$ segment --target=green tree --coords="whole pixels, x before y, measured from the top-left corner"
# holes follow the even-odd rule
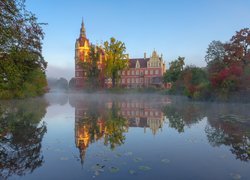
[[[0,97],[21,97],[25,96],[25,92],[23,92],[26,88],[27,84],[34,86],[38,86],[34,89],[41,88],[39,91],[44,93],[46,84],[42,84],[43,87],[31,78],[28,76],[34,76],[34,71],[38,74],[40,74],[35,77],[40,77],[41,81],[45,82],[45,71],[47,64],[44,59],[42,55],[42,39],[44,38],[44,34],[42,29],[41,24],[37,23],[37,19],[34,14],[26,10],[25,4],[25,0],[4,0],[0,2],[0,13],[1,11],[0,20],[0,88],[1,90]],[[35,90],[33,94],[38,95]]]
[[[207,74],[207,72],[202,68],[197,67],[193,66],[187,66],[182,72],[179,81],[181,81],[185,88],[184,91],[185,95],[193,99],[207,99],[209,95],[210,88],[209,88],[210,86]]]
[[[98,63],[100,59],[100,54],[99,47],[92,45],[91,44],[90,49],[88,56],[88,60],[84,62],[79,62],[80,65],[83,69],[86,74],[87,78],[88,87],[91,89],[95,89],[99,87],[100,85],[99,79],[100,73],[100,69],[98,67]]]
[[[106,74],[107,77],[112,79],[112,87],[115,87],[120,78],[119,73],[120,72],[124,69],[128,67],[128,56],[129,55],[125,54],[126,50],[125,44],[123,42],[119,41],[112,37],[108,43],[108,41],[104,42],[104,46],[105,52],[107,56],[106,64],[105,68]]]
[[[225,55],[225,51],[224,44],[220,41],[212,41],[209,45],[207,49],[206,55],[205,57],[205,61],[208,63],[206,64],[217,62],[219,62],[217,61],[222,62],[224,59]]]
[[[186,59],[183,57],[178,57],[177,59],[169,63],[170,68],[166,72],[164,76],[164,82],[174,82],[178,80],[182,71],[183,71],[185,63],[184,60]]]

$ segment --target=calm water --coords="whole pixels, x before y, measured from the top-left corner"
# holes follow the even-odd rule
[[[11,101],[0,101],[0,179],[117,179],[195,179],[250,179],[250,104],[224,104],[189,102],[185,99],[176,97],[155,95],[126,96],[120,95],[113,96],[103,95],[79,95],[47,94],[44,98],[27,100]]]

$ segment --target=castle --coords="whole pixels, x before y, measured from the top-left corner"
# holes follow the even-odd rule
[[[79,62],[85,62],[89,60],[88,57],[88,55],[90,51],[90,47],[91,45],[89,41],[86,36],[86,32],[84,24],[84,22],[82,21],[79,38],[76,39],[75,46],[75,88],[77,89],[81,89],[85,87],[86,87],[86,78],[87,80],[86,73],[79,64]],[[105,53],[103,49],[99,47],[97,47],[97,51],[98,50],[100,55],[98,63],[98,68],[100,71],[100,79],[99,79],[102,84],[104,84],[104,79],[105,81],[103,70],[104,69],[103,67],[105,59]]]
[[[165,64],[163,60],[163,55],[159,56],[155,50],[154,50],[151,56],[147,58],[144,52],[144,58],[129,59],[129,64],[128,68],[120,72],[120,86],[128,88],[139,87],[163,87],[163,75],[166,70],[165,68]],[[82,68],[79,64],[79,62],[84,62],[88,61],[88,56],[90,49],[90,43],[86,36],[86,32],[83,21],[82,23],[79,38],[76,39],[75,48],[75,89],[81,89],[86,87],[86,74]],[[105,78],[103,70],[104,70],[104,66],[106,58],[105,52],[102,48],[97,46],[98,50],[100,53],[100,58],[98,64],[98,68],[101,73],[100,81],[102,85],[102,87],[106,86],[107,87],[110,80]]]

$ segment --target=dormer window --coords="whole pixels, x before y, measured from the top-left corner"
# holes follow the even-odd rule
[[[136,62],[136,68],[140,68],[140,64],[138,60]]]

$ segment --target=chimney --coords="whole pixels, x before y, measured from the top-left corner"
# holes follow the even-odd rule
[[[144,54],[144,59],[146,59],[146,51]]]

